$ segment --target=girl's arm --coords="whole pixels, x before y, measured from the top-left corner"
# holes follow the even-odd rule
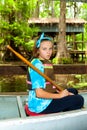
[[[74,95],[66,90],[66,89],[62,91],[59,93],[51,93],[47,92],[44,90],[40,88],[37,88],[36,91],[36,96],[39,98],[44,98],[53,99],[62,98],[66,96],[72,95]]]

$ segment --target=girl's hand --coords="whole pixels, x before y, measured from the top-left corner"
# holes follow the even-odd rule
[[[53,99],[62,98],[66,96],[73,95],[72,93],[68,92],[68,90],[66,89],[62,91],[59,93],[51,93],[47,92],[44,90],[40,88],[38,88],[34,91],[36,91],[36,97],[40,98]]]
[[[58,94],[60,94],[60,98],[62,98],[66,96],[73,95],[75,94],[72,93],[67,91],[69,90],[66,89],[64,90],[63,91]]]

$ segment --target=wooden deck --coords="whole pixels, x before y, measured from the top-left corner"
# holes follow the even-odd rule
[[[73,60],[73,62],[75,62],[79,63],[79,58],[81,58],[81,62],[83,62],[86,57],[86,52],[84,51],[72,50],[69,51],[69,52],[71,56],[71,57]]]

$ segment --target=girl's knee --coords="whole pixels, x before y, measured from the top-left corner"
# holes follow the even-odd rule
[[[78,90],[74,88],[68,88],[67,90],[72,93],[76,95],[78,94]]]
[[[82,108],[84,105],[84,98],[80,95],[76,95],[76,101],[75,99],[77,108]]]

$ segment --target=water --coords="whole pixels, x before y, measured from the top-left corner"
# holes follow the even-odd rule
[[[15,75],[16,76],[2,76],[4,77],[0,76],[0,92],[25,92],[27,90],[26,77],[25,75],[20,76],[18,75],[19,76]]]

